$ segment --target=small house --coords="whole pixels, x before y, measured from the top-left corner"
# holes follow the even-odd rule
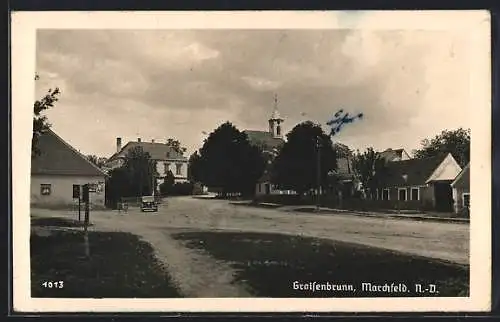
[[[453,190],[454,210],[456,213],[460,213],[464,211],[468,212],[470,207],[470,162],[464,168],[457,176],[451,184]]]

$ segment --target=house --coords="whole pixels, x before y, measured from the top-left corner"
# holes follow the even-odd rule
[[[281,190],[271,183],[272,162],[278,153],[279,149],[285,142],[283,138],[282,127],[282,123],[285,121],[281,117],[277,107],[277,101],[275,96],[275,104],[274,109],[268,121],[268,131],[247,130],[243,131],[248,137],[250,144],[261,148],[267,161],[267,165],[262,176],[258,179],[255,192],[256,196],[265,195],[294,194],[295,192],[288,190]]]
[[[105,172],[96,166],[74,148],[66,142],[53,131],[50,129],[39,137],[38,144],[40,155],[33,157],[31,161],[31,193],[30,191],[31,203],[33,206],[50,207],[63,207],[72,206],[78,203],[78,198],[73,198],[73,191],[76,186],[80,186],[80,192],[83,190],[81,186],[85,184],[92,184],[96,186],[96,191],[90,194],[91,207],[95,208],[104,207],[105,201],[105,180],[106,176]]]
[[[453,190],[454,210],[457,214],[463,211],[468,211],[470,206],[470,162],[464,168],[457,176],[451,184]]]
[[[400,161],[409,160],[410,158],[409,154],[403,149],[396,149],[394,150],[390,148],[389,148],[384,151],[378,153],[379,157],[383,159],[387,162],[393,162]]]
[[[378,183],[375,192],[375,199],[384,201],[390,207],[412,209],[430,209],[447,212],[453,210],[453,200],[451,184],[462,170],[457,162],[450,153],[431,157],[388,162],[385,168],[375,177]]]
[[[154,179],[154,185],[159,191],[159,187],[168,172],[171,171],[175,178],[175,183],[183,182],[187,182],[188,164],[188,159],[182,154],[166,143],[160,143],[153,140],[150,142],[143,142],[140,137],[135,141],[129,141],[126,145],[122,147],[122,138],[118,137],[116,140],[116,152],[110,157],[105,165],[108,170],[123,166],[128,152],[138,147],[142,148],[144,152],[148,152],[156,169],[156,175]]]

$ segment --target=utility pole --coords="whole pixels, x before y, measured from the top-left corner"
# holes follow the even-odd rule
[[[320,201],[321,193],[321,149],[320,136],[317,136],[316,141],[316,146],[317,154],[316,152],[317,158],[317,202],[316,209],[318,213],[320,209],[320,205],[321,199]]]

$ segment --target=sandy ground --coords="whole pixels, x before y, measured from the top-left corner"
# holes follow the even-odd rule
[[[436,222],[354,216],[346,214],[325,215],[288,212],[283,210],[237,206],[223,200],[205,200],[189,197],[176,197],[168,199],[168,205],[161,205],[158,213],[141,213],[137,208],[130,208],[126,214],[115,211],[95,211],[91,213],[91,220],[94,224],[93,230],[130,232],[141,236],[155,247],[158,258],[165,262],[172,277],[179,287],[182,294],[188,297],[240,297],[249,296],[244,286],[232,283],[234,272],[227,264],[217,261],[204,252],[189,249],[172,238],[169,234],[182,230],[211,230],[278,233],[317,237],[377,247],[409,254],[464,264],[468,264],[469,252],[469,225],[457,223]],[[37,209],[32,209],[32,214],[45,217],[65,217],[78,218],[74,212]]]

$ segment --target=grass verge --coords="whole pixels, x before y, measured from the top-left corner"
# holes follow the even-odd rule
[[[89,232],[90,259],[85,256],[84,240],[83,231],[54,231],[48,236],[31,235],[31,287],[32,297],[80,298],[109,298],[158,297],[163,298],[180,297],[171,280],[161,263],[155,257],[151,246],[134,235],[120,232]]]
[[[274,234],[218,232],[189,232],[176,234],[174,238],[185,241],[187,247],[203,249],[215,258],[227,262],[237,271],[236,280],[247,284],[255,296],[262,297],[373,297],[460,296],[468,296],[469,288],[469,268],[401,254],[379,249],[318,239]],[[304,285],[309,282],[324,283],[328,282],[332,285],[343,285],[353,288],[335,291],[319,290],[313,292],[294,288],[294,281]],[[361,283],[370,283],[380,285],[395,283],[397,285],[404,284],[407,288],[406,292],[363,291]],[[422,292],[417,292],[415,284],[422,284]],[[435,285],[435,294],[433,287],[428,285]]]

